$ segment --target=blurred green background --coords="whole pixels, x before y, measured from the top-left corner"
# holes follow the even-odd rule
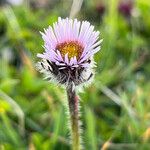
[[[36,54],[43,51],[42,46],[43,42],[39,32],[56,21],[59,16],[66,17],[73,13],[79,20],[88,20],[95,26],[96,30],[100,30],[103,40],[101,51],[96,54],[95,59],[97,64],[95,80],[84,92],[79,94],[81,99],[81,106],[83,137],[85,150],[125,150],[150,150],[150,81],[149,83],[150,76],[150,0],[82,0],[77,0],[72,7],[72,0],[0,0],[0,150],[70,150],[70,146],[68,138],[69,133],[67,127],[67,120],[63,103],[66,99],[65,92],[62,88],[43,80],[42,75],[35,71],[35,65],[37,59]]]

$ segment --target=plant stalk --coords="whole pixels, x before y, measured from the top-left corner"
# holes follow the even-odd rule
[[[72,146],[72,150],[81,150],[81,145],[80,147],[81,142],[80,139],[80,134],[79,119],[79,100],[76,94],[75,89],[73,89],[73,86],[69,86],[68,88],[67,86],[67,93],[69,108],[70,119],[71,133]]]

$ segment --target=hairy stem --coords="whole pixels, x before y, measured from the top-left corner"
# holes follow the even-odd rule
[[[68,86],[70,87],[67,87],[67,92],[68,100],[69,108],[70,120],[71,130],[72,146],[72,150],[81,150],[80,143],[81,143],[80,140],[80,136],[79,121],[79,114],[78,110],[79,112],[78,104],[79,104],[78,100],[79,100],[77,96],[76,95],[75,88],[74,90],[72,86]]]

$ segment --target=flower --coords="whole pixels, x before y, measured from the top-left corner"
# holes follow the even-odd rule
[[[133,7],[133,1],[132,0],[128,0],[124,1],[126,0],[121,0],[118,7],[119,12],[126,17],[131,17],[131,15]]]
[[[43,60],[37,64],[38,68],[41,72],[45,74],[46,78],[54,80],[62,84],[68,85],[68,83],[73,83],[76,85],[80,85],[80,84],[90,80],[92,77],[94,73],[93,72],[93,68],[95,63],[93,59],[93,55],[100,50],[100,44],[103,40],[99,40],[99,31],[94,31],[94,26],[90,25],[91,24],[87,21],[83,21],[81,22],[76,19],[68,19],[70,18],[63,19],[59,17],[57,22],[53,24],[53,27],[49,26],[48,29],[44,29],[44,32],[41,32],[43,40],[44,40],[44,45],[45,53],[36,55]]]

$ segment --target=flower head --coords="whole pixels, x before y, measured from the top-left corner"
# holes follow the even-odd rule
[[[76,19],[67,19],[69,18],[64,19],[58,18],[58,22],[54,23],[52,28],[50,25],[49,28],[44,30],[44,33],[41,32],[43,40],[44,40],[44,45],[45,53],[36,55],[41,58],[42,58],[42,61],[38,63],[38,67],[40,71],[44,73],[48,79],[54,79],[58,82],[62,84],[67,84],[71,82],[75,84],[76,85],[78,85],[85,82],[85,81],[89,81],[93,75],[93,70],[92,70],[94,62],[93,59],[93,55],[100,50],[100,44],[103,40],[99,40],[99,31],[94,31],[94,26],[90,25],[90,23],[86,21],[81,22]]]

